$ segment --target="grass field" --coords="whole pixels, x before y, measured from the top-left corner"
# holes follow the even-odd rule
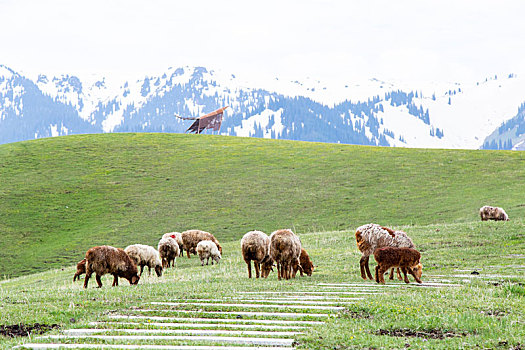
[[[0,275],[12,277],[69,265],[78,261],[89,247],[101,244],[123,246],[138,242],[155,245],[162,233],[198,228],[211,232],[222,242],[239,239],[247,231],[257,229],[270,232],[278,228],[288,227],[299,233],[352,229],[364,223],[377,222],[386,225],[420,225],[477,221],[479,206],[490,204],[504,207],[512,219],[525,215],[525,153],[506,151],[434,150],[385,148],[198,135],[160,134],[102,134],[43,139],[0,146],[0,234],[3,238],[0,253]]]
[[[396,149],[210,136],[147,134],[113,134],[76,136],[0,145],[0,218],[0,274],[17,278],[0,280],[0,325],[46,323],[59,324],[61,328],[88,327],[89,322],[103,319],[110,312],[148,305],[153,301],[224,298],[235,296],[241,291],[295,291],[320,288],[319,283],[362,283],[354,234],[356,226],[372,221],[408,232],[423,255],[423,280],[449,281],[462,285],[456,288],[434,289],[407,287],[401,282],[390,282],[404,285],[364,298],[297,338],[299,349],[398,349],[406,347],[432,349],[519,349],[525,347],[525,188],[524,152]],[[201,267],[197,259],[178,258],[176,268],[168,270],[161,278],[144,277],[138,286],[129,286],[125,280],[112,289],[110,277],[103,277],[104,288],[96,290],[94,279],[86,291],[80,282],[73,283],[74,265],[89,247],[100,244],[123,246],[133,243],[156,244],[163,232],[200,228],[214,233],[225,249],[220,266]],[[313,276],[278,282],[275,273],[265,280],[247,280],[246,266],[240,257],[239,240],[248,230],[259,229],[268,232],[287,226],[295,230],[318,267]],[[511,222],[479,222],[478,208],[486,204],[503,206],[511,218]],[[420,332],[452,335],[441,340],[430,337],[399,337],[381,333]],[[0,337],[0,348],[9,349],[27,339]]]

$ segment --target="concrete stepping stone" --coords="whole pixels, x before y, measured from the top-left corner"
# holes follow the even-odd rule
[[[251,303],[261,303],[274,304],[285,303],[292,304],[315,305],[323,305],[346,304],[354,304],[356,301],[365,299],[362,297],[358,297],[354,298],[350,298],[340,299],[334,298],[330,301],[317,299],[315,300],[298,300],[291,298],[278,298],[256,299],[244,299],[240,298],[232,299],[231,300],[236,302]],[[211,302],[221,300],[215,299],[207,300]],[[201,300],[193,300],[195,301],[199,301]]]
[[[275,336],[292,337],[303,332],[285,331],[264,331],[242,330],[220,330],[190,329],[124,329],[120,328],[112,329],[105,328],[107,329],[85,328],[87,329],[71,329],[62,331],[62,334],[70,336],[82,336],[96,334],[109,333],[116,332],[134,334],[149,334],[153,333],[167,335],[185,334],[200,335],[233,335],[256,336]]]
[[[256,329],[273,330],[292,329],[301,330],[309,328],[305,326],[287,325],[256,324],[236,324],[214,323],[184,323],[162,322],[149,322],[145,323],[131,322],[113,322],[109,321],[107,322],[90,322],[89,325],[92,326],[123,325],[135,326],[136,330],[139,326],[150,326],[168,328],[178,328],[182,327],[189,328],[219,328],[242,329]],[[188,321],[192,319],[184,319]]]
[[[180,346],[172,345],[124,345],[96,344],[61,344],[29,343],[21,346],[17,346],[16,348],[32,349],[36,350],[55,349],[117,349],[136,350],[134,349],[143,350],[141,349],[150,350],[213,350],[217,349],[224,350],[254,350],[255,348],[252,346],[247,347],[243,346],[219,346],[221,345],[205,346],[181,345]],[[269,347],[257,346],[256,349],[264,350],[291,350],[296,349],[291,347],[271,346]]]
[[[368,291],[363,292],[363,291],[319,291],[314,292],[312,291],[290,292],[284,291],[273,291],[251,292],[237,292],[240,294],[246,294],[265,295],[272,294],[277,295],[290,294],[299,296],[303,295],[307,296],[308,295],[320,295],[318,294],[327,295],[365,295],[376,294],[381,291],[379,290],[370,292]]]
[[[245,337],[210,336],[185,336],[179,335],[175,336],[167,335],[160,336],[156,335],[151,336],[145,335],[126,335],[124,336],[118,335],[50,335],[46,336],[38,337],[38,339],[45,339],[62,340],[75,338],[90,339],[97,339],[119,341],[139,341],[143,340],[150,341],[173,341],[177,340],[184,341],[203,341],[223,343],[245,344],[271,346],[292,346],[294,342],[294,339],[280,338],[267,338]]]
[[[262,325],[305,325],[303,326],[312,325],[318,325],[326,323],[322,321],[285,320],[276,320],[254,319],[235,319],[213,318],[187,318],[177,317],[155,316],[120,315],[109,315],[108,318],[114,319],[137,320],[170,321],[178,321],[185,322],[189,321],[196,322],[216,322],[217,325],[223,326],[229,323],[244,324],[248,323],[253,325],[257,324]]]
[[[276,304],[272,305],[264,304],[251,304],[247,303],[243,304],[233,303],[199,303],[189,302],[185,303],[175,302],[152,302],[151,304],[155,305],[178,306],[185,306],[189,305],[200,306],[228,307],[256,308],[278,308],[301,309],[329,310],[341,310],[345,309],[344,307],[332,306],[300,305],[292,305]]]
[[[330,317],[330,314],[325,313],[321,314],[315,313],[295,313],[273,312],[260,312],[238,311],[211,311],[189,310],[165,310],[143,309],[135,309],[132,311],[139,312],[163,312],[186,313],[200,313],[222,315],[243,316],[241,315],[247,316],[258,317],[256,316],[271,317],[295,318],[308,317],[317,318]]]

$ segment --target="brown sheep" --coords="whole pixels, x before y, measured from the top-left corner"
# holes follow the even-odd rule
[[[407,270],[415,278],[416,282],[421,283],[422,265],[420,262],[421,255],[417,250],[410,248],[385,247],[377,249],[374,253],[374,257],[377,262],[375,278],[376,282],[384,284],[385,282],[383,274],[389,269],[396,267],[401,269],[403,273],[405,282],[410,283],[407,276]]]
[[[482,221],[492,220],[499,221],[509,221],[509,218],[505,210],[499,207],[485,206],[479,209],[480,215]]]
[[[276,262],[279,281],[281,278],[288,279],[294,276],[293,271],[300,268],[300,262],[299,260],[301,252],[301,243],[299,237],[295,235],[292,231],[288,229],[274,231],[270,236],[270,256],[272,260]]]
[[[360,266],[362,278],[366,280],[368,275],[368,277],[371,281],[373,278],[368,266],[369,256],[373,254],[376,249],[386,247],[400,247],[415,248],[415,245],[405,232],[401,231],[395,231],[389,228],[374,224],[371,223],[357,228],[355,235],[358,249],[362,252],[362,256],[360,260]],[[393,277],[392,272],[391,275]]]
[[[158,246],[158,250],[162,263],[162,267],[165,268],[172,266],[174,267],[177,256],[179,256],[179,246],[176,241],[176,240],[170,237],[166,237],[168,238],[163,238],[159,241]]]
[[[80,275],[84,274],[86,271],[86,260],[85,258],[83,259],[77,263],[77,267],[76,265],[77,270],[74,276],[73,281],[80,280]]]
[[[196,249],[197,245],[200,241],[207,240],[214,242],[222,256],[222,248],[217,240],[212,234],[205,231],[197,230],[188,230],[181,233],[182,238],[183,242],[183,247],[187,253],[187,257],[190,258],[190,253],[196,255],[197,253]]]
[[[301,249],[300,260],[300,264],[293,272],[294,276],[296,275],[297,271],[299,271],[301,276],[304,276],[303,272],[308,276],[312,275],[314,270],[314,266],[308,254],[304,248]]]
[[[96,275],[96,280],[99,288],[102,287],[101,277],[105,274],[109,274],[113,275],[114,279],[112,286],[118,286],[118,277],[122,277],[127,279],[131,285],[136,285],[139,281],[140,277],[138,274],[138,270],[136,265],[123,249],[111,247],[112,246],[97,246],[88,250],[86,254],[86,274],[84,282],[84,288],[87,288],[89,279],[94,272]]]
[[[251,231],[246,233],[241,240],[241,249],[243,258],[247,265],[248,271],[248,277],[252,279],[251,262],[253,260],[255,270],[256,278],[260,278],[260,274],[264,278],[268,277],[269,274],[272,269],[273,262],[269,255],[270,249],[270,238],[263,231]]]

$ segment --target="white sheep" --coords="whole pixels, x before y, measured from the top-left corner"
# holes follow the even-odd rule
[[[162,274],[162,263],[160,259],[158,251],[154,248],[150,246],[141,244],[136,244],[126,247],[124,250],[136,264],[138,266],[140,266],[140,277],[142,274],[144,266],[148,266],[148,271],[150,275],[152,267],[155,271],[159,278]]]
[[[179,246],[176,241],[172,238],[168,236],[167,238],[163,238],[159,241],[158,246],[158,250],[162,263],[162,267],[165,268],[172,266],[174,266],[177,256],[179,256]]]
[[[490,220],[501,221],[509,221],[509,218],[507,214],[503,208],[497,207],[488,206],[484,206],[479,209],[481,220],[484,221]]]
[[[165,233],[162,237],[162,238],[166,238],[169,237],[174,239],[177,243],[179,247],[179,254],[176,256],[180,256],[183,255],[184,249],[183,250],[183,245],[182,234],[179,232],[168,232],[170,233]]]
[[[363,279],[367,280],[367,275],[370,280],[374,279],[369,269],[368,263],[369,261],[369,256],[374,254],[375,250],[379,248],[390,247],[396,247],[415,248],[415,245],[405,232],[401,231],[395,231],[389,228],[371,223],[369,224],[358,227],[355,234],[357,246],[362,253],[360,261],[361,274]],[[393,270],[392,268],[390,279],[393,279]],[[398,278],[401,278],[401,276],[398,269]]]
[[[196,249],[199,256],[201,260],[201,265],[204,266],[204,261],[206,258],[206,265],[208,265],[209,259],[211,256],[212,260],[212,266],[214,261],[218,263],[221,258],[221,254],[216,244],[212,241],[208,240],[203,240],[205,241],[200,241],[197,245]]]

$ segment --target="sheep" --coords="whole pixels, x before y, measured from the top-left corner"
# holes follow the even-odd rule
[[[371,223],[357,228],[355,235],[358,249],[361,251],[362,255],[360,262],[361,275],[363,279],[367,280],[367,275],[370,280],[374,280],[368,266],[369,256],[373,254],[376,249],[386,247],[398,247],[415,248],[415,245],[407,234],[401,231],[397,231]],[[393,277],[393,269],[391,275],[391,280]],[[399,271],[397,276],[400,277]]]
[[[271,259],[269,254],[270,250],[270,238],[263,231],[250,231],[243,236],[241,240],[241,249],[243,258],[247,265],[248,269],[248,277],[252,279],[251,262],[253,260],[255,270],[256,278],[262,277],[266,278],[272,270],[273,260]]]
[[[509,218],[505,210],[499,207],[486,206],[482,206],[479,211],[480,215],[482,221],[492,220],[499,221],[509,221]]]
[[[218,264],[221,258],[221,254],[218,249],[216,244],[212,241],[208,240],[203,240],[198,243],[196,249],[199,256],[201,260],[201,266],[204,266],[204,261],[206,258],[206,265],[208,265],[210,256],[212,259],[212,266],[214,261]]]
[[[175,239],[179,247],[179,254],[176,256],[180,256],[183,255],[184,250],[183,249],[183,243],[182,236],[180,232],[168,232],[170,233],[165,233],[162,237],[162,238],[166,238],[169,237]]]
[[[80,280],[80,275],[84,274],[86,271],[86,258],[85,258],[78,262],[76,267],[77,269],[73,279],[73,281]]]
[[[94,272],[99,289],[102,287],[101,276],[108,273],[113,275],[114,279],[112,286],[118,286],[118,277],[122,277],[127,279],[131,285],[135,285],[139,282],[140,278],[136,264],[127,254],[123,249],[108,246],[97,246],[88,250],[86,254],[86,274],[84,282],[84,288],[87,288],[89,279]]]
[[[280,278],[289,279],[294,276],[293,271],[297,269],[301,269],[299,260],[301,252],[301,243],[299,237],[294,234],[290,229],[281,229],[273,232],[270,236],[270,258],[277,263],[278,280],[282,280]]]
[[[314,270],[314,266],[307,252],[304,248],[301,249],[300,260],[300,265],[295,269],[294,269],[293,273],[294,277],[297,273],[297,271],[300,271],[300,275],[303,276],[303,272],[308,276],[312,275]]]
[[[205,231],[197,230],[188,230],[181,233],[183,244],[183,246],[187,253],[187,257],[190,258],[190,254],[197,254],[196,247],[199,242],[205,240],[209,240],[214,242],[218,248],[220,253],[222,254],[222,248],[217,240],[212,234]]]
[[[162,268],[166,268],[174,265],[177,256],[179,256],[179,246],[175,240],[175,239],[169,237],[163,238],[159,241],[158,246],[158,250],[162,263]]]
[[[383,247],[375,250],[374,257],[377,263],[375,278],[377,283],[385,284],[383,275],[388,269],[396,267],[401,269],[403,273],[405,283],[410,283],[407,276],[407,270],[415,278],[416,282],[421,283],[422,265],[420,262],[421,254],[416,250],[411,248],[397,247]]]
[[[162,274],[162,269],[163,271],[162,263],[160,259],[158,251],[154,248],[150,246],[141,244],[136,244],[126,247],[124,250],[134,261],[140,268],[140,275],[141,277],[144,267],[144,266],[148,266],[148,275],[151,274],[151,268],[154,268],[155,272],[159,278]]]

